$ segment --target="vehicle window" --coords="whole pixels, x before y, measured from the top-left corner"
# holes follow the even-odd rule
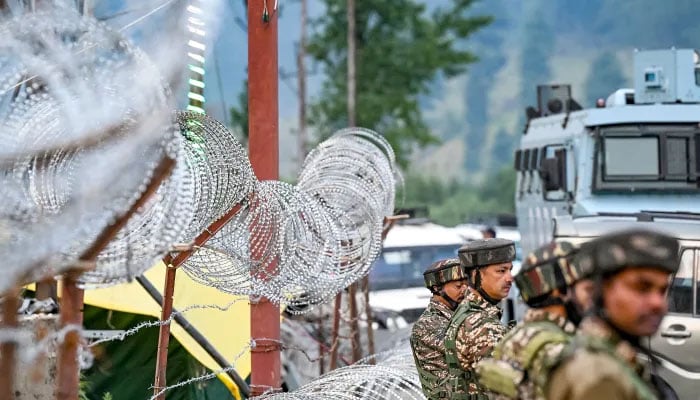
[[[691,249],[687,249],[683,251],[680,268],[673,278],[668,296],[669,312],[689,314],[693,314],[694,266],[694,258],[695,250]]]
[[[596,160],[594,190],[629,191],[641,192],[645,190],[694,191],[700,190],[697,183],[700,149],[700,134],[697,126],[685,124],[674,124],[670,125],[634,125],[599,128],[598,133],[599,137],[595,156]]]
[[[629,137],[625,138],[615,137],[605,137],[604,142],[605,156],[604,160],[605,166],[605,178],[609,179],[618,177],[647,176],[655,178],[660,174],[659,167],[659,142],[658,137]]]
[[[459,244],[442,246],[427,246],[384,249],[373,265],[369,275],[370,290],[378,290],[398,289],[424,286],[423,273],[433,262],[437,260],[456,257]]]
[[[675,178],[685,180],[688,176],[689,157],[688,150],[688,139],[686,138],[669,137],[666,142],[667,174],[669,178]]]

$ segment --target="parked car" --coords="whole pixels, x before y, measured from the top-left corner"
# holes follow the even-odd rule
[[[430,264],[437,260],[457,256],[457,250],[465,241],[475,239],[481,235],[477,230],[469,237],[462,236],[454,229],[428,222],[397,225],[387,235],[383,249],[369,274],[370,291],[370,304],[380,320],[382,316],[397,314],[409,323],[415,321],[427,306],[431,295],[424,285],[423,273]]]

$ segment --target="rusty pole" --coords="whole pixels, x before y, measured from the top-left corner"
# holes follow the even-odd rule
[[[170,332],[170,324],[166,323],[159,327],[159,333],[156,360],[156,368],[154,384],[154,395],[159,395],[156,399],[161,400],[165,398],[165,393],[158,394],[166,385],[167,360]],[[170,262],[169,257],[166,257],[166,271],[163,295],[163,300],[161,312],[161,321],[169,320],[172,314],[173,306],[173,301],[176,273],[176,268]]]
[[[163,260],[166,266],[166,272],[163,293],[161,316],[161,321],[169,321],[173,312],[173,305],[175,285],[176,271],[193,253],[195,249],[201,247],[225,225],[232,218],[241,210],[241,204],[234,205],[234,207],[212,224],[203,232],[194,239],[193,244],[188,250],[181,251],[175,254],[168,254]],[[154,382],[154,394],[157,400],[161,400],[165,398],[165,393],[158,394],[166,385],[166,378],[168,355],[168,350],[170,335],[170,322],[162,324],[159,328],[159,334],[156,359],[156,368]],[[241,391],[245,391],[245,388],[240,387]]]
[[[247,0],[248,33],[249,125],[249,158],[258,179],[263,180],[277,179],[279,174],[278,111],[278,38],[277,11],[274,7],[277,2],[273,0]],[[251,339],[256,345],[251,351],[251,395],[258,395],[268,391],[279,391],[281,386],[280,333],[280,309],[264,297],[257,301],[251,301]]]
[[[348,127],[356,126],[356,32],[355,9],[355,0],[347,0],[347,43],[348,47],[347,52],[347,101]],[[350,285],[348,293],[350,319],[349,323],[352,349],[352,355],[353,362],[357,362],[362,356],[362,352],[358,317],[357,296],[359,283],[355,282]]]
[[[14,383],[16,363],[16,355],[17,343],[9,340],[4,342],[0,343],[0,400],[14,400]],[[3,298],[2,307],[2,328],[7,329],[16,329],[18,326],[17,313],[19,306],[18,291],[16,288],[8,291]]]
[[[82,265],[64,274],[60,310],[61,329],[69,325],[82,326],[83,290],[76,285],[78,275],[84,271],[83,266],[93,264],[99,254],[126,224],[131,216],[154,194],[164,179],[168,177],[175,165],[176,161],[165,156],[154,171],[153,176],[140,198],[131,206],[127,212],[116,218],[114,222],[103,230],[93,243],[79,258]],[[78,350],[80,342],[80,334],[75,329],[66,334],[64,341],[58,350],[57,365],[57,386],[56,396],[57,400],[74,400],[78,398],[79,382]]]
[[[299,118],[298,144],[299,160],[299,170],[301,170],[305,159],[307,143],[306,126],[306,72],[305,61],[307,45],[306,33],[307,27],[307,0],[301,0],[300,33],[299,47],[297,55],[297,76],[298,80]]]
[[[58,385],[56,395],[58,400],[73,400],[78,399],[79,389],[79,372],[78,353],[80,342],[80,332],[73,330],[66,334],[62,344],[59,349],[57,362],[58,368]],[[60,309],[60,325],[62,328],[70,325],[82,326],[83,316],[82,317],[84,294],[84,290],[80,289],[77,284],[77,279],[80,275],[80,271],[71,271],[64,274],[61,290]]]
[[[332,329],[331,338],[331,352],[330,357],[329,372],[337,368],[338,351],[339,343],[339,332],[340,316],[340,312],[342,301],[342,291],[336,295],[334,306],[334,313]]]

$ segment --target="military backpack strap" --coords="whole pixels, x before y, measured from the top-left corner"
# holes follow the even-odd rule
[[[476,370],[479,382],[482,387],[491,392],[504,395],[509,398],[514,399],[518,397],[518,387],[523,380],[525,375],[522,370],[505,361],[491,358],[480,361],[477,365]]]
[[[479,382],[492,392],[503,394],[511,398],[517,398],[518,388],[528,377],[528,373],[532,363],[544,346],[549,344],[566,343],[571,341],[571,336],[562,331],[556,324],[546,321],[528,323],[528,327],[537,331],[518,352],[514,352],[512,347],[501,345],[495,346],[492,359],[483,360],[478,367]],[[501,342],[505,343],[513,337],[516,332],[511,330]]]
[[[572,340],[572,336],[566,333],[557,326],[549,322],[542,322],[540,323],[536,323],[540,329],[538,331],[528,342],[521,353],[520,361],[524,369],[528,371],[531,366],[533,361],[544,346],[551,344],[566,344]]]
[[[459,329],[467,317],[470,313],[470,306],[468,302],[460,304],[453,315],[449,323],[444,343],[445,345],[445,359],[448,367],[449,385],[451,391],[457,391],[457,393],[451,393],[451,398],[459,400],[470,400],[468,393],[468,383],[469,373],[461,368],[457,354],[456,340]]]

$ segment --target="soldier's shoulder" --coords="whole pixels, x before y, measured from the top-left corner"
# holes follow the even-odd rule
[[[568,392],[590,393],[601,382],[611,382],[620,386],[621,391],[625,391],[627,384],[626,376],[619,362],[607,354],[603,353],[590,351],[584,348],[579,348],[563,360],[554,370],[550,378],[550,384],[559,386],[561,390]],[[586,374],[581,372],[586,370]]]

